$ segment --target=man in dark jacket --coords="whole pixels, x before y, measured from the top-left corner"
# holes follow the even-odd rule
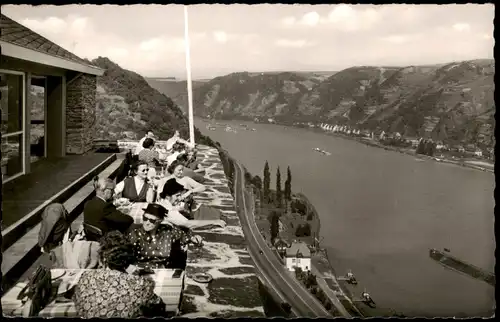
[[[112,202],[115,187],[115,183],[110,178],[101,178],[97,180],[95,185],[96,195],[93,199],[87,202],[84,207],[84,223],[100,229],[103,235],[110,231],[117,230],[121,232],[126,232],[134,222],[132,217],[124,214],[115,208]],[[85,227],[85,233],[87,237],[87,240],[96,241],[100,238],[97,234]]]

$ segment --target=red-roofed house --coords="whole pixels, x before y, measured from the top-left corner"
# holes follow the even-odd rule
[[[22,25],[2,14],[0,18],[0,44],[1,48],[0,73],[1,106],[2,110],[1,128],[2,138],[2,171],[3,183],[30,172],[31,156],[33,149],[32,132],[40,131],[37,145],[40,157],[63,157],[67,154],[83,154],[91,149],[92,145],[96,110],[96,88],[97,76],[103,75],[104,70],[94,66]],[[34,103],[36,97],[38,103]]]
[[[304,271],[310,270],[311,266],[311,253],[307,245],[303,242],[293,242],[290,247],[286,249],[286,266],[288,270],[293,271],[295,267],[300,267]]]

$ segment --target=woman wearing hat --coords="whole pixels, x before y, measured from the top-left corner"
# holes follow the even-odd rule
[[[171,175],[161,180],[158,185],[158,191],[163,191],[164,186],[168,180],[169,182],[172,178],[179,184],[183,186],[185,191],[181,194],[177,196],[179,201],[184,201],[191,197],[195,193],[203,192],[206,188],[203,184],[199,183],[193,179],[189,177],[184,175],[184,166],[181,161],[175,160],[169,166],[167,170]]]
[[[158,203],[168,210],[167,221],[174,225],[192,229],[210,226],[218,226],[224,228],[226,225],[225,221],[221,220],[193,220],[190,213],[186,213],[185,207],[179,196],[181,196],[185,188],[172,178],[166,182],[160,194]]]
[[[172,264],[180,260],[177,258],[171,258],[171,255],[175,253],[176,247],[184,246],[190,243],[200,244],[202,240],[200,236],[191,236],[177,227],[168,225],[162,225],[162,221],[166,218],[168,212],[163,206],[156,204],[149,204],[144,210],[142,226],[134,229],[127,235],[128,239],[133,245],[137,264],[142,267],[151,268],[163,268],[172,267]]]

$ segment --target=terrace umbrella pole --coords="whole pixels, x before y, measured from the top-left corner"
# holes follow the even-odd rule
[[[188,12],[186,4],[184,7],[185,39],[186,59],[187,82],[188,100],[188,114],[189,124],[190,140],[191,144],[195,145],[194,126],[193,108],[192,87],[191,73],[190,54],[190,46],[188,26]]]

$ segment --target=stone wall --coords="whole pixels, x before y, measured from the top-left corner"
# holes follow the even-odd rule
[[[71,154],[82,154],[92,149],[93,142],[95,133],[94,126],[96,119],[96,92],[97,80],[95,75],[83,74],[73,81],[68,82],[66,90],[66,153]]]

